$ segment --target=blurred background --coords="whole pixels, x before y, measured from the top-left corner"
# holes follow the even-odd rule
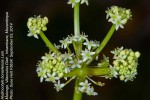
[[[35,15],[47,16],[49,18],[48,29],[45,34],[51,41],[53,43],[59,44],[59,40],[68,35],[73,33],[73,10],[70,5],[66,4],[68,0],[7,0],[0,1],[1,11],[1,17],[0,22],[1,22],[0,45],[2,49],[4,46],[4,38],[2,34],[1,34],[4,30],[5,26],[5,12],[8,11],[10,16],[9,19],[14,25],[14,100],[72,100],[74,85],[74,80],[61,91],[57,93],[53,87],[54,87],[52,83],[44,82],[42,84],[37,76],[36,69],[36,65],[38,61],[45,52],[48,52],[48,48],[46,48],[44,42],[40,39],[36,39],[32,37],[27,37],[28,29],[26,25],[28,18]],[[98,81],[101,81],[107,84],[103,87],[94,86],[99,95],[97,96],[87,96],[85,93],[83,96],[83,100],[150,100],[150,1],[148,0],[89,0],[89,6],[83,5],[80,8],[80,14],[81,32],[85,32],[89,37],[89,39],[93,40],[102,41],[112,24],[106,20],[106,15],[105,11],[109,6],[115,5],[131,9],[133,17],[130,21],[126,24],[124,29],[120,29],[115,33],[111,39],[108,44],[100,55],[101,58],[103,53],[104,55],[112,57],[110,51],[117,47],[123,46],[126,48],[132,48],[133,51],[141,51],[141,56],[139,60],[138,74],[133,82],[122,82],[118,79],[106,80],[102,78],[94,78]]]

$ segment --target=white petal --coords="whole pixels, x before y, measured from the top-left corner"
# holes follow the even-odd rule
[[[33,35],[33,34],[31,32],[26,35],[30,37]]]
[[[38,38],[37,34],[34,34],[34,36],[37,40]]]
[[[43,77],[40,77],[40,82],[43,82]]]

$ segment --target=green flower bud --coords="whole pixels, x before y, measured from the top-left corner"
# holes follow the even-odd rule
[[[42,79],[40,80],[46,79],[46,81],[47,81],[51,80],[49,81],[54,82],[60,78],[62,78],[65,72],[66,73],[65,69],[66,67],[65,61],[64,63],[63,60],[58,61],[60,60],[57,60],[61,58],[62,59],[62,55],[59,53],[51,53],[50,51],[48,55],[46,52],[45,56],[40,57],[42,58],[42,61],[39,62],[37,70],[38,76]]]
[[[110,22],[111,22],[116,25],[116,29],[117,31],[119,27],[124,28],[123,25],[127,23],[128,19],[130,19],[132,15],[131,14],[130,10],[127,10],[127,9],[115,6],[112,6],[111,8],[106,11],[107,16],[105,17],[110,20],[107,21]]]
[[[117,76],[119,76],[120,80],[128,81],[129,79],[131,82],[137,73],[137,69],[138,61],[137,63],[139,56],[140,58],[140,53],[138,52],[134,52],[130,49],[124,49],[123,51],[123,48],[118,48],[113,51],[110,52],[115,55],[114,56],[113,58],[115,59],[113,62],[114,68],[112,69],[116,70],[114,72],[118,73]],[[117,65],[116,63],[117,61]],[[116,77],[115,75],[114,77]]]
[[[63,73],[59,73],[58,76],[58,77],[62,77],[63,75]]]
[[[134,57],[134,52],[132,52],[134,51],[130,52],[130,56],[133,57]]]
[[[44,17],[44,20],[46,21],[46,25],[48,22],[48,18],[46,17]]]
[[[132,62],[133,58],[132,56],[128,56],[127,58],[130,62],[131,60]]]
[[[130,65],[128,65],[128,68],[132,69],[133,67]]]
[[[36,23],[37,21],[38,20],[34,19],[33,18],[32,23]]]
[[[140,53],[138,52],[139,51],[135,52],[135,57],[138,58],[140,57]]]
[[[120,77],[121,82],[122,81],[126,78],[122,75]]]
[[[57,62],[55,58],[52,62],[52,63],[54,66]]]
[[[120,65],[121,70],[124,66],[122,65]]]
[[[38,26],[41,26],[42,22],[41,24],[41,21],[39,21],[37,22]]]
[[[40,34],[40,30],[36,30],[36,33],[39,34]]]
[[[48,24],[47,23],[47,22],[44,18],[42,21],[43,26],[44,25]]]
[[[34,18],[32,17],[28,19],[27,25],[29,29],[29,32],[27,36],[35,36],[33,37],[38,38],[38,36],[36,35],[40,34],[41,31],[46,31],[47,30],[46,25],[48,22],[48,18],[47,17],[41,18],[41,16],[38,16]]]
[[[118,66],[118,61],[114,60],[116,61],[113,61],[114,66]]]
[[[130,64],[134,62],[132,60],[128,60],[129,65]]]
[[[127,62],[125,60],[123,63],[124,66],[127,66]]]
[[[129,75],[130,73],[130,71],[126,71],[128,72],[125,74]]]
[[[125,55],[125,50],[124,50],[120,52],[121,55]]]
[[[29,17],[28,22],[32,22],[32,18],[30,18]]]
[[[28,29],[29,28],[33,25],[32,24],[31,22],[27,22]]]
[[[115,68],[117,71],[121,68],[117,66]]]
[[[55,68],[53,68],[53,72],[54,72],[58,69]]]
[[[48,29],[45,27],[43,27],[42,30],[45,31]]]

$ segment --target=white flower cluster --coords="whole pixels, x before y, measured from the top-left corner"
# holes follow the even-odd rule
[[[113,51],[110,52],[113,54],[114,54],[113,60],[114,59],[113,63],[113,67],[111,66],[110,68],[112,73],[111,74],[115,77],[119,76],[120,80],[124,81],[122,80],[126,81],[125,82],[129,80],[132,81],[135,76],[137,73],[138,58],[140,57],[140,53],[138,51],[134,52],[130,49],[123,49],[123,48],[124,47],[118,48]]]
[[[47,26],[48,20],[48,18],[47,17],[41,18],[40,14],[39,16],[35,17],[32,17],[28,19],[27,26],[29,28],[29,32],[27,36],[30,36],[28,37],[33,36],[38,39],[38,36],[36,35],[40,34],[41,31],[46,31],[47,29],[46,24]]]
[[[69,0],[68,3],[68,4],[72,4],[72,9],[75,5],[75,4],[80,2],[81,4],[86,3],[88,6],[88,0]]]
[[[94,89],[91,85],[90,87],[91,83],[88,83],[88,80],[85,80],[85,82],[81,82],[79,83],[80,87],[79,85],[78,90],[84,93],[87,93],[87,95],[93,95],[94,96],[99,94],[96,92],[94,92]]]
[[[42,56],[42,61],[40,61],[38,65],[36,66],[38,66],[36,71],[37,71],[38,76],[40,77],[40,81],[42,82],[44,78],[46,82],[47,81],[51,82],[56,83],[56,80],[58,80],[63,77],[64,73],[67,73],[66,69],[68,68],[66,67],[64,62],[62,60],[63,58],[61,54],[57,53],[53,53],[49,52],[48,55],[46,52],[45,56]]]
[[[66,72],[70,72],[72,70],[76,68],[81,68],[82,60],[77,59],[73,53],[72,54],[70,53],[64,53],[66,54],[62,54],[63,59],[63,63],[64,62],[67,64],[65,65],[69,67],[67,69]]]
[[[95,52],[93,52],[96,48],[98,48],[100,44],[100,42],[97,41],[88,41],[89,40],[85,41],[83,44],[84,45],[86,46],[86,49],[84,51],[82,51],[81,55],[82,55],[82,58],[83,58],[83,62],[87,61],[89,59],[92,57],[92,55],[94,55],[95,54]],[[98,57],[98,56],[97,57]],[[97,58],[98,59],[98,58]]]
[[[123,25],[125,25],[127,23],[128,19],[130,19],[132,15],[131,16],[131,12],[130,9],[127,9],[115,6],[113,6],[105,12],[107,13],[106,19],[110,19],[107,21],[111,22],[116,25],[116,29],[117,31],[119,27],[124,28]]]
[[[88,36],[84,34],[82,34],[78,36],[71,35],[73,36],[68,36],[68,37],[64,39],[59,41],[61,43],[61,47],[62,49],[66,49],[68,46],[74,42],[81,41],[82,42],[86,40],[87,42],[88,39],[87,38]]]
[[[79,64],[86,61],[92,57],[93,54],[94,56],[95,52],[93,52],[95,49],[99,47],[100,43],[101,42],[95,41],[89,41],[87,38],[88,36],[84,34],[79,35],[81,36],[69,36],[63,40],[60,40],[62,50],[63,49],[65,49],[69,47],[69,45],[73,43],[79,41],[84,43],[82,44],[86,47],[84,51],[83,49],[82,53],[81,51],[82,61],[78,61],[74,60],[76,61],[70,61],[78,64]]]
[[[56,87],[54,87],[58,93],[65,85],[64,83],[60,83],[60,79],[58,82],[53,85]]]
[[[89,41],[87,38],[88,36],[84,34],[79,35],[81,36],[69,36],[63,40],[60,40],[61,45],[56,45],[54,46],[58,48],[56,49],[69,49],[70,44],[75,44],[73,43],[80,42],[84,44],[85,50],[81,52],[82,59],[77,58],[71,51],[68,51],[68,53],[65,52],[64,54],[58,53],[52,53],[51,51],[47,54],[46,52],[45,56],[42,56],[42,61],[38,62],[37,73],[40,78],[41,83],[43,80],[54,83],[55,89],[58,91],[62,89],[62,86],[63,88],[65,84],[61,83],[63,84],[60,83],[60,79],[64,77],[63,76],[64,74],[69,72],[75,69],[76,68],[80,68],[82,67],[82,63],[86,61],[92,57],[95,53],[96,52],[92,52],[98,47],[99,47],[100,43],[96,41]],[[89,95],[97,95],[96,91],[95,93],[93,87],[90,87],[86,88],[86,93]],[[83,83],[79,84],[83,87],[82,88],[85,86],[82,86]],[[87,79],[85,82],[86,85],[87,81]],[[81,87],[78,89],[82,90]]]

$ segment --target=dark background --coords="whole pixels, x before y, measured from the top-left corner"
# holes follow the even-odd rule
[[[46,52],[48,52],[48,50],[45,46],[44,42],[40,39],[31,38],[27,37],[28,30],[26,24],[28,18],[35,15],[42,15],[42,17],[47,16],[50,20],[47,26],[49,30],[45,32],[46,36],[54,43],[58,44],[60,39],[70,34],[73,34],[73,10],[70,5],[66,5],[68,0],[8,0],[4,0],[0,2],[1,10],[1,18],[0,20],[1,24],[0,31],[1,29],[0,41],[0,45],[2,49],[4,46],[4,39],[2,33],[4,32],[5,24],[5,12],[8,11],[10,16],[9,20],[14,24],[14,83],[14,100],[72,100],[74,85],[73,81],[68,85],[64,89],[58,93],[55,90],[52,83],[45,82],[41,83],[36,73],[36,65],[41,56]],[[102,41],[112,24],[107,22],[106,17],[105,11],[109,6],[115,5],[131,9],[133,17],[130,21],[126,24],[124,29],[120,29],[115,33],[111,39],[103,52],[106,56],[111,56],[109,51],[117,47],[123,46],[126,48],[132,48],[132,50],[141,52],[141,56],[139,60],[138,73],[137,78],[132,82],[122,82],[117,79],[107,80],[100,78],[95,78],[98,80],[106,83],[107,84],[103,87],[94,86],[99,95],[97,96],[91,96],[83,95],[83,100],[150,100],[150,1],[148,0],[89,0],[89,6],[83,5],[81,7],[80,13],[81,27],[81,31],[89,35],[89,39],[94,40]]]

